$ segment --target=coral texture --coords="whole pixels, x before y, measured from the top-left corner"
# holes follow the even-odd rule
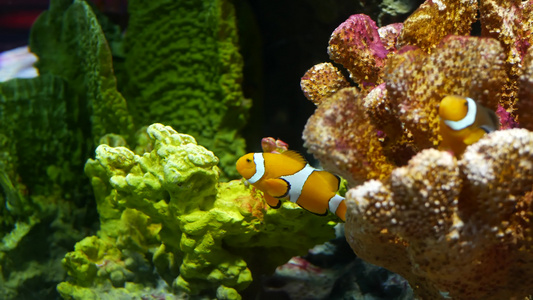
[[[233,179],[239,177],[234,167],[235,161],[245,153],[245,143],[238,132],[245,124],[247,112],[251,104],[249,100],[244,98],[241,88],[243,62],[238,50],[238,39],[235,14],[233,4],[226,0],[186,1],[143,1],[136,0],[128,2],[128,10],[130,15],[128,28],[125,38],[125,67],[127,74],[127,82],[124,92],[136,121],[140,125],[148,125],[154,122],[164,123],[196,137],[201,144],[214,151],[219,158],[223,175]]]
[[[531,215],[533,132],[531,122],[531,104],[533,98],[531,41],[531,1],[481,1],[478,8],[476,1],[427,1],[403,23],[378,28],[362,16],[352,16],[331,34],[334,45],[327,49],[331,58],[349,70],[357,86],[342,89],[321,99],[315,112],[308,121],[303,133],[305,145],[317,158],[325,169],[345,177],[351,188],[347,194],[349,209],[347,213],[346,236],[354,251],[361,258],[399,273],[409,281],[417,296],[423,299],[521,299],[530,294],[533,287],[530,271],[532,230]],[[500,130],[485,136],[461,153],[450,153],[438,150],[442,138],[439,133],[438,103],[447,95],[459,95],[472,98],[496,113],[500,120]],[[482,30],[480,37],[467,36],[478,12]],[[368,63],[368,69],[360,68],[355,57]],[[338,46],[339,40],[352,42],[355,46]],[[328,86],[315,86],[313,90],[328,91]],[[387,57],[375,48],[383,44]],[[307,73],[301,82],[310,81]],[[528,129],[512,129],[520,126]]]
[[[338,27],[332,34],[329,42],[328,53],[331,59],[338,63],[342,64],[350,73],[350,77],[356,82],[360,84],[372,84],[377,82],[382,68],[386,59],[388,52],[378,33],[378,28],[373,20],[369,17],[362,14],[352,16]]]
[[[153,293],[161,279],[167,284],[166,293],[180,295],[201,295],[223,299],[240,299],[238,292],[250,285],[254,272],[270,272],[294,255],[303,254],[314,245],[332,238],[334,222],[305,212],[292,203],[286,203],[278,210],[268,209],[260,193],[238,181],[218,183],[219,170],[217,166],[218,159],[212,152],[196,144],[194,137],[178,133],[171,128],[158,124],[153,124],[146,130],[153,148],[141,156],[123,147],[99,146],[96,150],[96,159],[87,161],[86,169],[95,190],[102,228],[98,236],[89,237],[78,243],[75,251],[65,256],[64,263],[72,279],[59,285],[58,289],[63,296],[81,299],[82,294],[110,285],[116,288],[118,293],[127,293],[128,287],[142,279],[145,288]]]
[[[387,160],[383,153],[382,147],[378,139],[377,129],[371,123],[366,114],[360,95],[355,88],[345,88],[323,102],[313,116],[309,120],[304,132],[305,140],[309,150],[316,158],[320,160],[323,166],[327,166],[328,170],[347,179],[349,184],[353,185],[361,183],[370,178],[380,179],[385,174],[389,174],[393,167]]]
[[[455,299],[520,299],[530,294],[533,284],[530,265],[533,261],[531,219],[532,210],[531,201],[533,178],[533,133],[522,128],[491,133],[467,149],[461,160],[457,161],[448,153],[430,149],[424,150],[411,159],[407,166],[395,169],[386,181],[369,181],[347,193],[349,211],[347,215],[346,236],[355,252],[370,262],[384,266],[408,279],[415,292],[423,299],[438,299],[443,292]],[[515,168],[509,168],[510,162]]]
[[[68,82],[70,88],[75,94],[69,104],[79,110],[79,125],[91,127],[93,142],[97,143],[100,137],[108,133],[120,134],[128,138],[132,135],[134,129],[132,119],[128,111],[125,99],[117,90],[113,69],[112,54],[97,16],[92,10],[89,4],[81,0],[57,0],[51,2],[49,10],[44,12],[38,19],[32,28],[30,43],[30,48],[39,58],[36,66],[41,74],[52,74]]]
[[[348,82],[336,67],[330,63],[322,63],[311,67],[301,79],[301,84],[302,90],[307,98],[317,105],[319,105],[322,99],[334,94],[342,88],[350,86]]]
[[[450,36],[442,41],[430,55],[418,49],[406,49],[401,53],[397,53],[389,59],[384,69],[384,83],[376,86],[368,92],[364,89],[358,92],[355,87],[342,89],[331,97],[322,100],[315,113],[308,121],[303,134],[307,148],[320,160],[324,168],[345,177],[352,186],[368,179],[381,179],[389,175],[395,165],[404,165],[412,155],[421,149],[439,146],[439,120],[436,108],[443,96],[447,94],[469,95],[490,108],[496,110],[500,93],[506,81],[502,49],[497,41],[487,38]]]
[[[477,10],[477,1],[473,0],[454,0],[450,1],[427,1],[420,6],[404,23],[404,27],[399,38],[399,45],[415,45],[425,50],[429,50],[434,47],[441,40],[448,35],[468,35],[471,30],[471,24],[475,21]]]
[[[14,79],[0,84],[0,237],[2,241],[0,252],[0,299],[17,299],[28,298],[51,299],[58,296],[55,290],[50,288],[66,278],[67,274],[61,265],[61,260],[77,241],[87,234],[92,205],[88,204],[92,197],[87,180],[82,174],[83,166],[91,151],[92,145],[108,132],[122,133],[127,138],[133,128],[124,99],[117,91],[112,64],[112,56],[98,18],[85,1],[51,1],[50,9],[39,17],[32,28],[30,47],[39,57],[37,65],[40,76],[29,79]]]
[[[183,8],[183,15],[189,13],[195,17],[174,19],[187,20],[168,31],[169,15],[139,13],[143,8],[164,6],[163,0],[146,3],[131,1],[129,7],[134,15],[129,20],[130,43],[135,38],[136,49],[124,48],[123,30],[109,21],[103,14],[93,9],[92,2],[81,0],[51,0],[49,8],[35,21],[30,38],[30,48],[38,57],[37,67],[40,76],[30,79],[17,79],[0,83],[0,240],[0,299],[54,299],[59,296],[53,285],[66,280],[67,274],[60,261],[76,242],[96,232],[98,219],[88,178],[83,173],[83,166],[98,144],[105,143],[111,146],[130,146],[140,153],[153,149],[144,127],[136,137],[131,104],[136,104],[137,95],[123,94],[125,83],[131,82],[126,71],[136,70],[135,76],[154,75],[151,69],[136,69],[136,65],[163,66],[163,70],[173,69],[172,82],[161,91],[151,87],[162,94],[151,94],[147,104],[159,108],[157,117],[171,115],[184,124],[202,123],[202,130],[220,151],[223,164],[232,167],[245,146],[237,132],[245,120],[248,103],[242,96],[240,86],[242,61],[236,49],[237,36],[232,4],[227,1],[199,1],[190,12],[185,9],[186,0],[171,4],[174,9]],[[125,213],[109,201],[98,207],[102,220],[115,220],[116,224],[102,222],[110,231],[117,224],[136,224],[122,227],[123,236],[135,237],[135,243],[126,238],[120,239],[136,251],[149,252],[157,234],[157,225],[144,230],[146,215],[139,215],[132,209]],[[91,279],[109,273],[110,282],[115,285],[127,282],[126,290],[132,293],[145,289],[144,284],[136,285],[126,280],[133,277],[131,272],[121,272],[126,266],[136,270],[135,280],[149,277],[142,271],[150,268],[141,256],[128,256],[124,263],[103,263],[105,271],[91,276],[94,267],[88,267],[82,281],[86,286]],[[104,261],[117,261],[118,241],[105,241],[100,244],[88,243],[79,249],[106,248],[111,258],[100,258]],[[192,48],[180,48],[180,52],[173,46],[188,44],[186,39],[175,40],[182,33],[197,39]],[[191,56],[198,55],[204,48],[206,53],[200,59],[204,68],[195,69],[189,64]],[[161,44],[151,42],[153,37],[169,36],[161,53]],[[187,101],[180,108],[165,104],[175,102],[175,95]],[[75,284],[74,289],[63,294],[84,297]],[[163,76],[149,81],[155,85],[162,83],[166,73],[161,72]],[[157,297],[164,291],[156,289],[145,294]],[[154,122],[148,119],[137,120],[141,126]],[[232,290],[221,289],[220,294],[231,296]],[[176,110],[187,111],[186,115],[172,115]],[[137,34],[144,25],[150,33]],[[81,263],[81,256],[67,258]],[[168,56],[169,51],[179,53],[173,58]],[[145,50],[144,46],[152,46],[153,53]],[[171,69],[164,63],[177,62]],[[183,72],[187,63],[193,70]],[[98,293],[109,290],[105,284]],[[92,252],[89,259],[99,259]],[[198,28],[204,28],[200,35]]]

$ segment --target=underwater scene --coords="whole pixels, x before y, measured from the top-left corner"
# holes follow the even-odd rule
[[[37,299],[115,299],[166,300],[174,299],[333,300],[533,299],[533,0],[305,0],[283,1],[237,0],[15,0],[0,3],[0,300]]]

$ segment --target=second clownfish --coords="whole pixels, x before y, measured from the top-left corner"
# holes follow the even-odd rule
[[[340,183],[340,178],[326,171],[318,170],[310,166],[301,155],[293,151],[287,151],[280,154],[274,153],[250,153],[245,155],[238,160],[236,164],[237,171],[251,184],[264,193],[267,204],[273,208],[279,208],[281,205],[280,199],[288,199],[292,202],[313,213],[320,215],[326,215],[328,210],[334,213],[345,222],[346,205],[344,198],[336,194]]]
[[[481,105],[472,99],[467,97],[457,96],[447,96],[442,99],[439,106],[440,126],[440,133],[442,137],[440,148],[444,150],[450,150],[456,155],[461,155],[465,150],[467,146],[476,142],[486,134],[499,129],[499,120],[495,113],[491,110]]]

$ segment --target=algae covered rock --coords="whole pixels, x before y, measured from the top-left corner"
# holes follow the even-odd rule
[[[75,251],[68,254],[63,262],[71,277],[70,281],[59,284],[58,289],[64,298],[82,299],[82,291],[93,291],[111,287],[116,293],[126,293],[134,282],[143,284],[137,295],[145,296],[161,288],[170,295],[195,295],[223,299],[238,299],[240,292],[250,285],[254,275],[270,272],[293,256],[306,253],[307,249],[334,236],[333,223],[327,218],[312,215],[291,203],[286,203],[278,210],[269,209],[259,192],[239,181],[219,183],[218,159],[212,152],[197,144],[193,137],[178,133],[170,127],[153,123],[146,130],[153,148],[148,152],[137,154],[126,148],[101,145],[96,149],[96,158],[87,162],[85,169],[95,190],[102,228],[97,237],[89,237],[78,243]]]

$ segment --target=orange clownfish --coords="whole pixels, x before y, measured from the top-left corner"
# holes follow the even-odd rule
[[[493,111],[481,105],[472,99],[467,97],[457,96],[447,96],[442,99],[439,106],[440,126],[440,133],[442,137],[440,148],[444,150],[451,150],[456,155],[461,155],[465,150],[467,146],[477,142],[480,138],[486,134],[499,129],[499,123],[498,118]]]
[[[263,192],[268,205],[273,208],[279,208],[281,204],[280,199],[288,199],[292,202],[313,213],[320,215],[326,215],[328,209],[345,222],[346,205],[343,197],[336,194],[340,183],[340,178],[326,171],[318,170],[310,166],[302,156],[296,152],[292,151],[287,151],[280,154],[274,153],[250,153],[243,156],[237,161],[236,166],[238,172],[251,184]]]

